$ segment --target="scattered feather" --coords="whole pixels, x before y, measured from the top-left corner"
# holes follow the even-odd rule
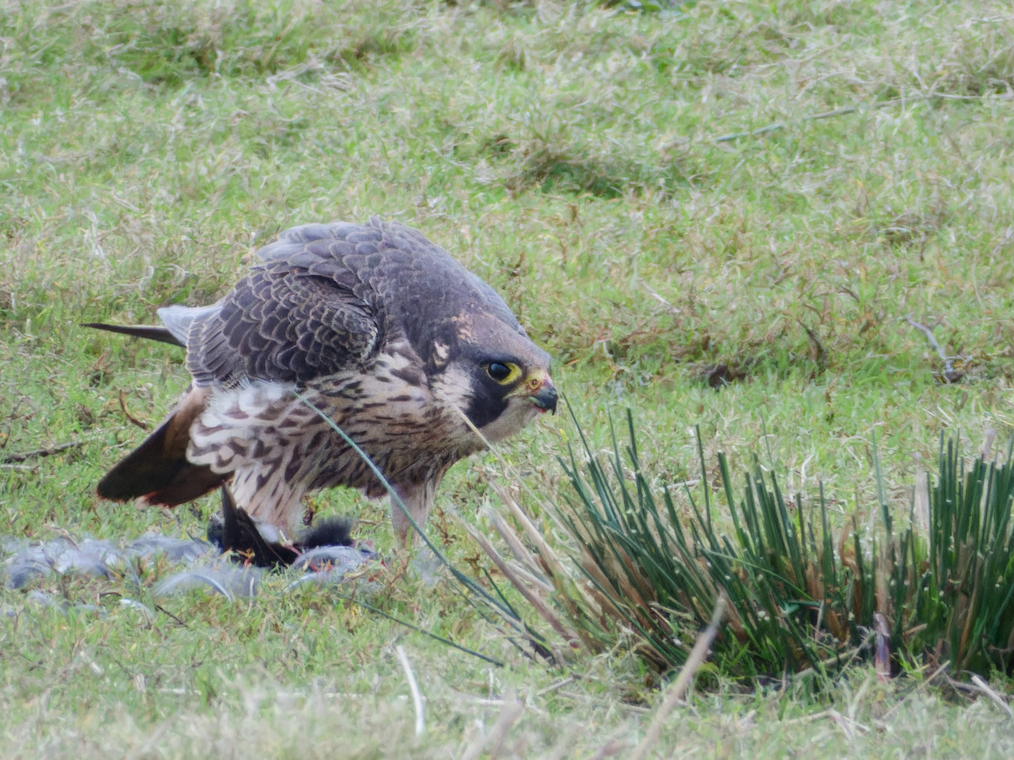
[[[53,576],[111,577],[125,575],[142,585],[132,560],[162,557],[170,566],[179,565],[185,567],[162,580],[154,587],[154,594],[161,596],[183,593],[196,588],[208,588],[231,599],[254,597],[267,570],[247,565],[240,565],[223,557],[212,544],[201,540],[179,539],[152,533],[124,544],[122,548],[110,541],[87,538],[77,541],[64,536],[36,545],[10,539],[0,539],[0,556],[7,555],[0,568],[5,586],[11,590],[23,589],[37,579]],[[378,554],[366,548],[320,545],[299,555],[293,567],[305,573],[292,585],[308,581],[324,584],[336,584],[366,563],[378,561]],[[142,603],[125,597],[120,602],[141,612],[150,622],[155,614]],[[56,601],[42,591],[32,590],[28,596],[40,604],[51,607]]]
[[[236,597],[247,598],[256,596],[264,570],[248,566],[239,566],[224,562],[176,573],[159,583],[152,591],[157,596],[169,596],[178,592],[206,586],[223,595],[231,601]]]

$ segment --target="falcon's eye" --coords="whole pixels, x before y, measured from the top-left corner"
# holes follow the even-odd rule
[[[502,385],[508,385],[519,379],[522,370],[516,365],[512,363],[502,363],[494,362],[489,364],[485,368],[487,373],[493,380]]]

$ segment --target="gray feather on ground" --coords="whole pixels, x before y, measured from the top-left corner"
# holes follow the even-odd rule
[[[111,541],[86,538],[76,542],[66,536],[35,544],[11,539],[0,539],[0,575],[6,588],[13,590],[24,589],[34,581],[54,576],[109,577],[129,576],[140,586],[134,560],[161,557],[168,565],[180,567],[177,571],[160,581],[153,590],[157,596],[180,594],[198,588],[222,594],[231,600],[256,596],[266,570],[241,565],[222,555],[208,542],[191,539],[177,539],[152,533],[120,546]],[[304,553],[293,566],[304,573],[295,583],[310,581],[327,584],[339,584],[345,576],[377,558],[373,551],[345,546],[324,546]],[[54,603],[46,593],[36,589],[28,593],[40,603]]]

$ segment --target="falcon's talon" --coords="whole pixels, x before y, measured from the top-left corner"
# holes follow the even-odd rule
[[[558,396],[549,376],[550,356],[532,343],[509,308],[491,288],[415,230],[374,218],[367,224],[310,224],[290,229],[255,254],[259,262],[217,304],[196,308],[173,306],[158,310],[166,329],[93,326],[185,346],[193,382],[169,418],[133,452],[117,464],[98,484],[99,496],[121,501],[142,497],[148,503],[176,506],[229,483],[237,519],[257,527],[256,541],[293,534],[302,513],[299,502],[306,492],[342,485],[360,489],[369,497],[383,496],[387,489],[353,450],[304,400],[323,412],[355,441],[378,467],[419,526],[424,526],[436,489],[447,469],[461,458],[518,432],[538,414],[556,410]],[[405,545],[412,526],[399,507],[391,512],[396,534]],[[287,557],[294,547],[279,548]]]

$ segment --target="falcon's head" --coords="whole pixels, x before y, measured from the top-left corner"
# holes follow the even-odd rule
[[[430,382],[447,400],[459,408],[490,443],[498,442],[518,432],[539,414],[556,411],[557,393],[550,376],[550,356],[532,342],[516,322],[506,323],[494,315],[480,313],[467,318],[460,317],[452,321],[455,328],[451,334],[444,333],[446,341],[434,340],[430,364],[435,369]]]

